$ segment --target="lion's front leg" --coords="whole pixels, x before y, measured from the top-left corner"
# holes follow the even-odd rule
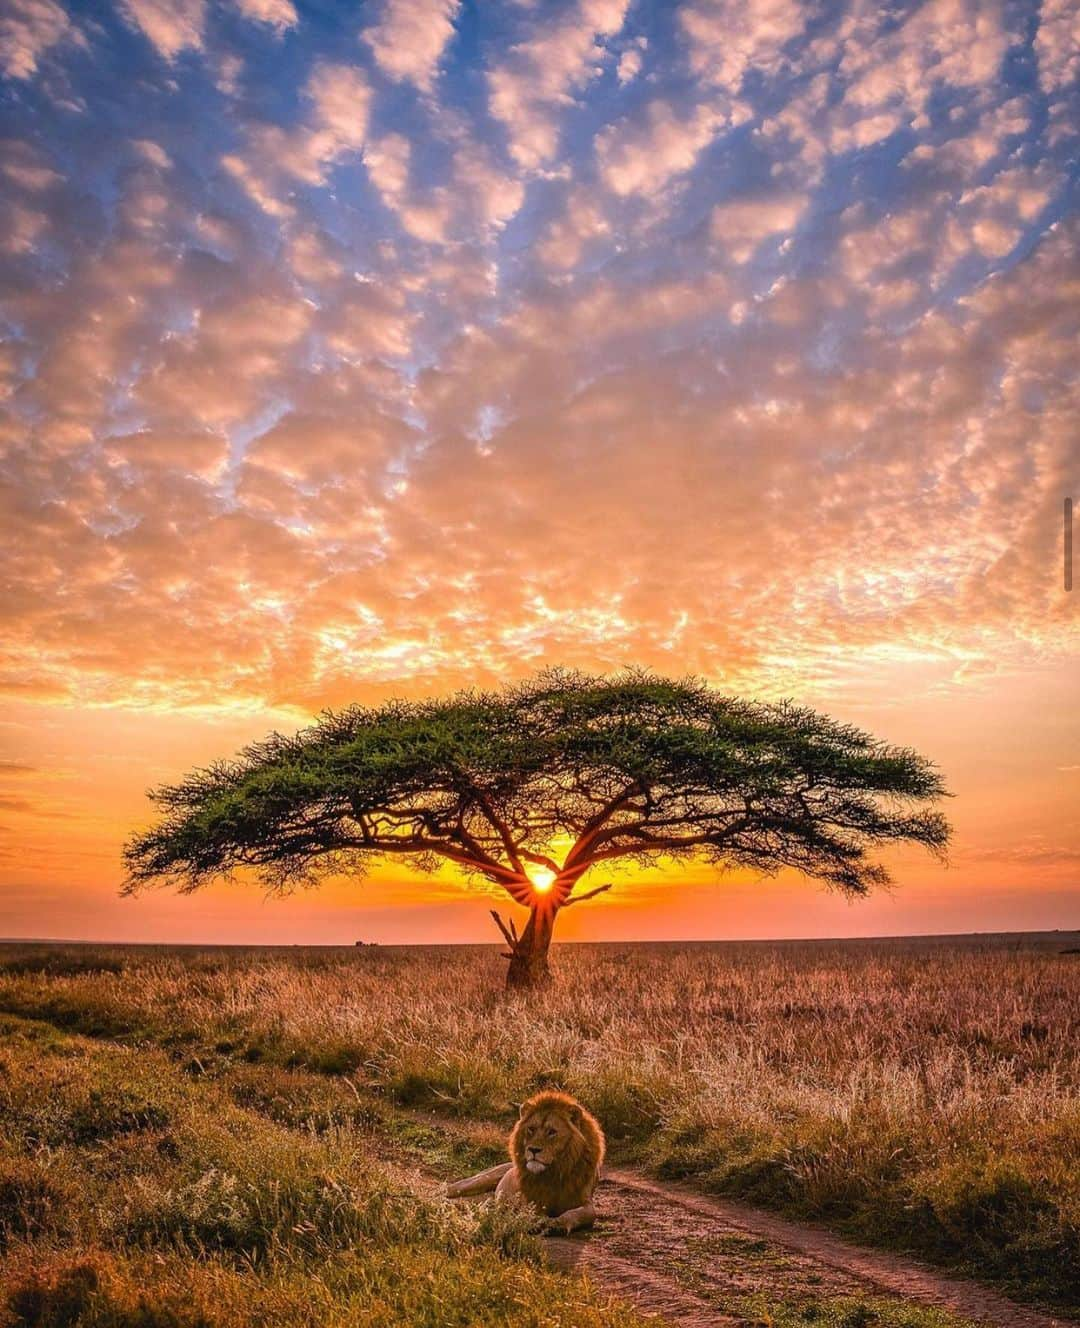
[[[591,1226],[595,1220],[596,1214],[594,1206],[591,1201],[583,1205],[568,1210],[549,1222],[548,1229],[549,1234],[564,1234],[568,1235],[575,1231]]]
[[[453,1199],[472,1196],[490,1192],[497,1188],[505,1175],[511,1170],[512,1163],[503,1163],[470,1177],[447,1184],[446,1196]]]
[[[521,1194],[520,1181],[516,1169],[510,1164],[506,1164],[504,1173],[498,1183],[496,1191],[496,1198],[504,1200]]]

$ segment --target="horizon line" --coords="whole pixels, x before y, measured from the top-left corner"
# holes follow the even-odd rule
[[[362,940],[335,942],[151,941],[26,936],[0,936],[0,946],[19,945],[66,945],[123,948],[200,949],[343,949],[499,948],[500,941],[444,941],[386,942]],[[552,941],[552,948],[593,945],[665,945],[672,946],[860,942],[909,940],[941,940],[994,937],[1080,936],[1080,926],[1036,929],[884,934],[835,936],[676,938],[655,939],[645,938]]]

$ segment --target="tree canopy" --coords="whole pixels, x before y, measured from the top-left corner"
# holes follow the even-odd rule
[[[125,846],[129,891],[157,879],[191,892],[215,876],[252,868],[275,890],[315,882],[330,873],[361,872],[378,857],[400,856],[424,872],[444,862],[504,887],[519,904],[553,911],[586,896],[573,894],[581,878],[598,864],[699,856],[722,867],[747,866],[769,874],[788,866],[854,895],[889,881],[868,850],[889,841],[913,841],[940,853],[950,835],[946,819],[929,805],[946,793],[935,766],[910,749],[888,745],[853,727],[788,702],[765,704],[718,694],[698,679],[674,681],[635,671],[606,678],[553,669],[497,692],[465,691],[446,698],[349,707],[290,737],[275,733],[230,760],[216,763],[150,795],[162,813],[157,823]]]

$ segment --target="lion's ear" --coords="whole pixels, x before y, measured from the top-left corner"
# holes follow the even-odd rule
[[[571,1123],[577,1126],[582,1126],[584,1119],[582,1109],[578,1103],[572,1103],[567,1108],[567,1115]]]

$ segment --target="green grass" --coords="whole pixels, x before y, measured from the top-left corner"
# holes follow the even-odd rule
[[[777,1302],[761,1296],[741,1300],[730,1308],[753,1328],[956,1328],[957,1320],[946,1312],[920,1306],[907,1306],[883,1298],[841,1297],[814,1304]]]
[[[191,1076],[163,1051],[93,1042],[8,1018],[2,1034],[0,1194],[0,1325],[156,1328],[236,1328],[240,1325],[506,1325],[609,1325],[638,1328],[645,1320],[579,1282],[546,1269],[541,1244],[522,1215],[490,1205],[469,1212],[438,1199],[410,1168],[377,1159],[365,1126],[337,1111],[284,1124],[240,1104],[253,1085]],[[259,1106],[272,1108],[280,1085],[264,1084]]]
[[[314,1263],[283,1256],[264,1267],[246,1268],[211,1254],[195,1260],[170,1252],[151,1256],[98,1251],[57,1258],[21,1272],[13,1269],[0,1322],[45,1328],[215,1328],[256,1323],[267,1328],[352,1328],[370,1325],[407,1325],[411,1328],[469,1328],[513,1322],[531,1328],[552,1325],[617,1325],[628,1328],[645,1321],[598,1299],[579,1286],[530,1265],[478,1249],[463,1249],[450,1258],[443,1252],[412,1244],[342,1252]]]

